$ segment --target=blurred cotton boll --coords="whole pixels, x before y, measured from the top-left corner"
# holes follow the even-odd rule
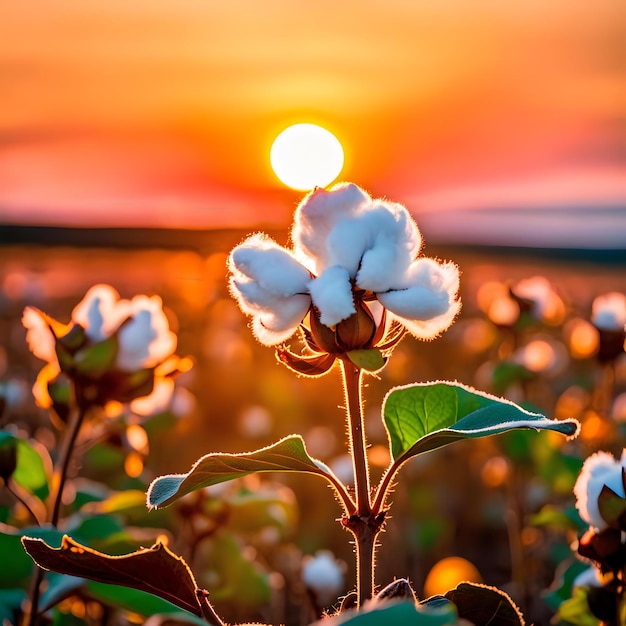
[[[73,310],[71,324],[63,324],[34,307],[26,307],[22,319],[29,347],[33,354],[46,362],[33,389],[38,405],[45,408],[53,408],[59,416],[67,415],[72,397],[71,384],[74,392],[80,391],[85,396],[76,400],[94,406],[105,406],[112,401],[126,404],[136,401],[132,410],[143,415],[156,413],[168,408],[173,389],[173,378],[189,370],[192,365],[190,359],[176,356],[177,335],[170,330],[160,297],[136,296],[131,300],[121,299],[117,291],[109,285],[100,284],[90,288],[84,298]]]
[[[44,317],[35,309],[31,307],[26,307],[23,314],[22,323],[26,330],[26,338],[29,349],[36,357],[49,363],[56,361],[55,343],[55,338],[48,325]]]
[[[529,304],[531,315],[536,318],[552,324],[558,324],[562,322],[565,316],[565,306],[560,296],[556,293],[549,280],[542,276],[535,276],[518,282],[512,289],[513,294],[521,300]]]
[[[314,557],[308,556],[304,558],[302,568],[302,575],[303,581],[307,588],[314,593],[319,604],[324,606],[335,601],[344,588],[344,576],[345,564],[335,559],[333,553],[327,550],[321,550],[316,553]]]
[[[611,331],[623,331],[626,327],[626,295],[619,292],[611,292],[595,298],[592,305],[592,323],[599,329]]]
[[[583,520],[596,529],[601,530],[607,527],[607,523],[600,513],[598,501],[603,488],[607,486],[619,496],[623,498],[626,496],[622,479],[623,468],[626,464],[626,451],[625,449],[619,462],[614,456],[609,453],[601,451],[589,456],[585,461],[574,487],[574,493],[576,497],[576,506]]]

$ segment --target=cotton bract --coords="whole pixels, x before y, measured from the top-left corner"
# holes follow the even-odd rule
[[[402,323],[407,330],[420,339],[433,339],[451,324],[461,305],[457,297],[459,283],[458,268],[452,263],[443,263],[419,256],[423,239],[415,222],[403,205],[380,199],[373,199],[359,187],[350,183],[342,183],[327,190],[318,188],[306,196],[297,208],[291,233],[292,249],[284,248],[265,235],[252,235],[232,251],[229,259],[230,289],[243,311],[252,317],[253,333],[264,345],[278,345],[294,334],[310,310],[314,311],[320,322],[333,330],[365,306],[380,320],[377,308],[381,305],[386,309],[385,323],[389,325],[394,319]],[[372,346],[348,346],[352,349]]]

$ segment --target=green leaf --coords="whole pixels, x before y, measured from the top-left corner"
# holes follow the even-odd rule
[[[158,614],[173,615],[180,613],[180,608],[171,602],[147,592],[132,588],[89,580],[85,585],[85,589],[90,596],[106,605],[147,616]],[[207,626],[206,622],[196,615],[197,623]],[[195,616],[186,613],[190,618]]]
[[[184,560],[173,553],[160,542],[147,549],[141,549],[129,554],[114,557],[104,554],[78,543],[64,534],[60,548],[52,548],[40,539],[25,537],[21,540],[25,549],[31,557],[40,567],[60,573],[105,583],[115,584],[147,592],[169,601],[178,607],[201,616],[200,605],[196,595],[197,586],[193,575]]]
[[[618,522],[623,517],[626,512],[626,499],[620,496],[608,486],[604,485],[598,498],[598,509],[601,516],[609,526],[615,526]]]
[[[119,348],[119,341],[116,334],[102,341],[87,347],[76,354],[75,357],[76,368],[78,372],[91,375],[89,376],[99,376],[112,368]]]
[[[437,382],[410,385],[393,389],[384,399],[383,416],[396,466],[415,456],[460,440],[489,436],[520,428],[548,429],[573,437],[578,433],[579,425],[576,420],[551,420],[540,414],[530,412],[507,400],[477,391],[460,383],[446,382]]]
[[[589,590],[581,588],[574,589],[572,597],[561,604],[555,616],[559,620],[558,624],[564,622],[573,626],[598,626],[600,622],[591,612],[589,606],[587,598]]]
[[[0,589],[0,623],[5,624],[12,624],[16,623],[16,617],[24,600],[26,600],[27,595],[25,589],[14,588],[12,589]]]
[[[260,566],[247,556],[240,539],[231,533],[222,532],[215,536],[209,548],[207,559],[219,582],[211,591],[211,599],[218,601],[234,601],[240,607],[256,607],[269,603],[271,596],[271,589],[267,573],[261,570]]]
[[[362,369],[371,372],[375,372],[384,367],[386,360],[379,349],[363,349],[361,350],[354,350],[347,352],[347,356],[353,364]]]
[[[588,525],[583,523],[575,507],[570,507],[565,510],[558,508],[553,505],[548,504],[543,506],[540,511],[529,518],[529,523],[534,526],[541,526],[562,532],[570,530],[579,532],[585,529]]]
[[[456,605],[459,617],[464,618],[476,626],[492,626],[496,624],[500,626],[524,626],[525,623],[521,613],[510,597],[504,592],[494,587],[472,583],[459,583],[456,588],[447,592],[444,596]]]
[[[557,568],[555,579],[543,597],[547,605],[555,612],[566,600],[571,599],[574,589],[574,582],[578,576],[590,568],[590,565],[576,558],[572,557],[570,552],[570,558],[568,562],[564,562]]]
[[[166,506],[192,491],[245,476],[257,472],[299,472],[316,474],[325,478],[334,485],[343,487],[329,468],[319,461],[312,458],[307,453],[303,439],[298,435],[291,435],[270,446],[253,452],[238,454],[215,453],[209,454],[199,459],[187,474],[173,474],[159,477],[152,482],[147,493],[147,503],[149,507]]]
[[[43,500],[49,495],[49,490],[46,472],[42,458],[36,450],[27,440],[15,436],[3,430],[0,434],[0,442],[5,446],[9,446],[13,443],[16,447],[17,461],[15,469],[12,475],[12,479],[30,493]]]
[[[415,626],[453,626],[457,624],[457,616],[454,607],[451,603],[434,607],[423,605],[416,605],[412,602],[402,601],[381,602],[372,601],[363,607],[362,611],[346,611],[329,618],[325,618],[311,626],[337,626],[341,625],[360,626],[388,626],[392,625]]]
[[[41,594],[40,601],[40,607],[44,610],[57,604],[66,598],[76,593],[84,585],[85,579],[49,572],[46,577],[46,584],[45,591]]]
[[[32,560],[24,550],[21,540],[24,535],[41,538],[53,543],[60,543],[62,535],[59,531],[50,527],[32,527],[12,532],[0,532],[0,556],[3,563],[10,563],[10,567],[0,567],[0,588],[8,589],[28,585],[34,565]]]

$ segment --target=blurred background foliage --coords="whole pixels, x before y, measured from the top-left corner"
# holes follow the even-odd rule
[[[82,429],[65,503],[63,532],[107,554],[123,554],[161,538],[190,564],[200,585],[207,588],[218,611],[228,621],[256,620],[297,624],[314,619],[316,603],[300,579],[303,557],[328,548],[346,565],[345,594],[351,587],[352,546],[335,520],[339,513],[331,489],[314,476],[254,476],[206,490],[164,510],[148,511],[144,503],[145,488],[157,474],[186,472],[197,458],[209,452],[242,452],[256,449],[292,433],[302,433],[310,454],[326,462],[346,481],[352,468],[346,450],[342,391],[337,370],[318,380],[300,379],[277,362],[272,350],[255,343],[246,321],[227,292],[225,263],[228,252],[247,233],[227,230],[154,241],[146,231],[126,231],[124,246],[113,238],[99,242],[89,230],[82,244],[48,245],[34,241],[0,247],[0,390],[4,438],[20,438],[19,466],[11,484],[23,504],[7,489],[0,490],[1,554],[11,568],[0,574],[0,615],[12,615],[25,596],[32,564],[19,545],[19,535],[38,533],[54,544],[59,532],[33,529],[33,517],[41,518],[60,426],[34,404],[30,391],[40,364],[28,351],[20,317],[25,305],[33,305],[64,322],[90,285],[109,282],[126,298],[140,293],[161,295],[172,328],[179,335],[178,354],[191,357],[195,366],[179,378],[171,406],[155,415],[139,415],[112,404]],[[395,385],[438,379],[457,380],[558,418],[575,417],[583,423],[580,437],[571,443],[549,433],[513,432],[499,437],[459,443],[411,461],[394,491],[391,515],[379,550],[377,581],[381,586],[400,576],[410,578],[421,598],[447,590],[463,578],[494,585],[509,592],[531,623],[546,624],[569,592],[576,563],[569,546],[581,528],[571,491],[584,457],[599,449],[622,452],[626,420],[626,363],[622,346],[613,358],[603,358],[598,330],[590,321],[593,298],[610,291],[626,292],[626,259],[551,251],[537,252],[501,248],[426,247],[425,254],[455,261],[461,266],[463,310],[455,325],[442,337],[428,344],[405,338],[381,374],[368,378],[366,409],[370,461],[377,479],[389,462],[380,408],[384,394]],[[54,620],[64,624],[103,623],[102,613],[120,610],[129,622],[173,609],[131,590],[112,594],[108,586],[51,577],[46,600],[68,598],[55,609]],[[284,244],[287,233],[274,232],[275,239]]]

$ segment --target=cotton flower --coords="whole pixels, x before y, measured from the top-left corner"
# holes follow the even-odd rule
[[[302,577],[304,582],[307,587],[314,592],[320,604],[325,605],[333,601],[343,589],[344,585],[344,575],[342,566],[334,558],[332,552],[325,550],[319,550],[314,557],[309,556],[304,558],[302,570]]]
[[[601,451],[594,454],[586,459],[574,487],[574,492],[577,501],[576,506],[583,520],[596,529],[601,530],[608,527],[607,521],[602,516],[599,509],[599,497],[605,485],[621,498],[626,498],[623,481],[623,472],[626,467],[626,449],[618,462],[612,454]]]
[[[380,199],[373,199],[355,184],[343,183],[326,190],[318,188],[306,196],[297,208],[291,234],[292,247],[288,250],[263,234],[252,235],[232,251],[229,259],[230,289],[243,311],[252,317],[252,329],[258,340],[268,346],[279,345],[292,336],[310,313],[307,327],[309,346],[317,351],[335,354],[385,345],[389,330],[400,324],[417,338],[431,339],[443,332],[452,322],[460,308],[457,292],[459,285],[458,267],[451,263],[443,263],[419,256],[422,239],[416,223],[402,205]]]

